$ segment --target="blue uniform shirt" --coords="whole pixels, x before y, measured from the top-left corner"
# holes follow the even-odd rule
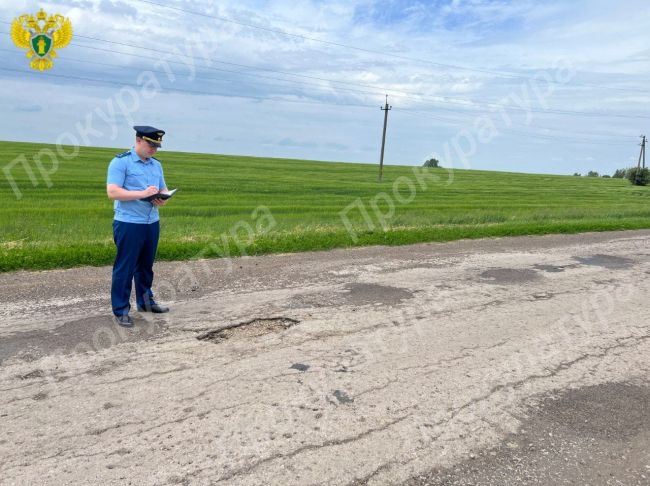
[[[162,167],[159,161],[154,158],[142,161],[133,149],[132,149],[114,157],[108,166],[107,184],[115,184],[127,190],[143,190],[150,186],[156,186],[159,190],[166,187]],[[159,222],[159,215],[158,208],[150,202],[134,200],[132,201],[114,201],[114,219],[122,222],[144,224]]]

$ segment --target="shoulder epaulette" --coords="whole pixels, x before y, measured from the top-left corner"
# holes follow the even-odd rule
[[[130,150],[128,150],[126,151],[116,155],[115,157],[117,158],[121,158],[126,156],[130,154]]]
[[[160,163],[162,162],[158,159],[153,157],[151,157],[151,159],[156,161]]]

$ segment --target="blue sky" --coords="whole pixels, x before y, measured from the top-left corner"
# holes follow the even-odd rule
[[[0,101],[4,115],[0,120],[0,139],[53,142],[67,132],[84,144],[122,148],[132,144],[131,122],[154,125],[167,131],[165,149],[171,150],[378,163],[383,116],[379,109],[387,92],[391,103],[385,163],[415,166],[434,155],[447,167],[567,174],[592,170],[611,174],[615,169],[637,164],[639,134],[650,134],[650,42],[650,5],[645,1],[606,2],[599,0],[558,1],[452,0],[426,1],[384,0],[343,1],[228,0],[198,4],[187,1],[158,2],[174,9],[141,1],[67,0],[56,2],[0,1],[1,38]],[[24,54],[10,43],[9,23],[20,14],[39,10],[70,16],[75,28],[74,44],[60,51],[53,70],[45,73],[30,71]],[[150,82],[148,91],[142,91],[143,79]],[[137,101],[128,97],[131,91],[139,94]]]

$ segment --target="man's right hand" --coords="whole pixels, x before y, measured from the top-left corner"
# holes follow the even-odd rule
[[[145,198],[156,194],[159,192],[157,187],[155,186],[150,186],[146,189],[142,191],[141,192],[141,198]]]

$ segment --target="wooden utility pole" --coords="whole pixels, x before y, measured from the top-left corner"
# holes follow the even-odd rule
[[[380,108],[384,113],[384,120],[382,141],[381,150],[380,160],[379,177],[379,182],[383,181],[382,180],[383,174],[383,165],[385,145],[388,111],[393,108],[388,104],[388,95],[386,95],[386,99],[385,106]]]
[[[641,169],[641,167],[645,168],[645,151],[646,139],[645,134],[641,136],[642,141],[640,145],[641,147],[638,163],[637,169]],[[642,163],[643,161],[643,165],[641,165]]]
[[[640,145],[641,147],[637,168],[635,180],[635,185],[641,185],[640,183],[643,178],[642,175],[642,169],[645,169],[646,165],[645,164],[645,157],[646,137],[645,135],[641,135],[642,141]]]
[[[643,161],[643,167],[645,170],[645,135],[641,135],[641,143],[638,145],[641,145],[641,152],[639,152],[639,162],[640,163],[636,164],[637,171],[641,169],[641,161]]]

